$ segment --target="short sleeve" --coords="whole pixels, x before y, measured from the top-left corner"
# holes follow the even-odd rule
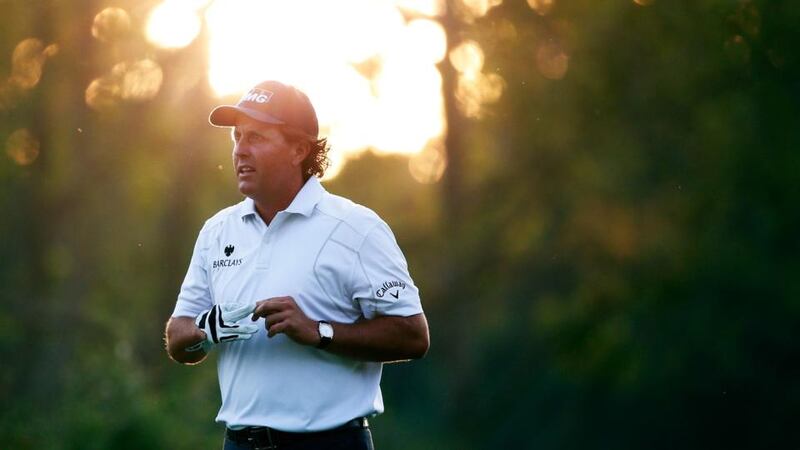
[[[208,277],[206,261],[206,255],[208,247],[207,242],[207,229],[204,227],[199,234],[193,252],[187,273],[181,287],[172,317],[195,317],[204,311],[210,309],[213,305]]]
[[[357,254],[357,261],[354,273],[354,287],[353,300],[358,303],[365,318],[370,319],[380,315],[397,316],[412,316],[423,312],[418,290],[410,276],[406,260],[391,231],[385,223],[380,222],[367,235]]]

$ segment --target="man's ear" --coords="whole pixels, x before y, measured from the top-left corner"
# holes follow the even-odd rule
[[[305,140],[300,140],[294,144],[294,156],[292,162],[295,166],[299,166],[303,164],[302,163],[311,152],[311,145],[309,141]]]

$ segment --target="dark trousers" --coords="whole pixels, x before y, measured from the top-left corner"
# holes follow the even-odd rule
[[[313,433],[306,436],[282,440],[279,438],[274,441],[275,446],[273,450],[374,450],[370,429],[368,428],[343,428],[335,431],[320,433]],[[243,441],[236,442],[227,437],[225,437],[223,450],[254,450],[261,447],[255,444]]]

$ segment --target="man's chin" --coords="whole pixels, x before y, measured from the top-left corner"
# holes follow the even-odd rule
[[[254,188],[247,183],[241,183],[241,181],[238,185],[238,189],[241,194],[248,197],[252,197],[252,196],[254,192]]]

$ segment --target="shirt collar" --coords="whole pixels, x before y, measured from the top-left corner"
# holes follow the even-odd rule
[[[310,216],[314,208],[319,202],[326,191],[316,176],[311,176],[306,182],[285,211],[289,213],[297,213],[306,216]],[[238,213],[242,221],[246,217],[257,213],[254,202],[251,198],[247,197],[240,203]]]
[[[291,213],[298,213],[307,216],[311,215],[315,207],[321,199],[325,191],[319,180],[316,176],[311,176],[304,185],[295,197],[291,204],[287,207],[285,211]]]
[[[247,217],[253,215],[257,213],[254,202],[251,198],[247,197],[238,205],[238,212],[239,216],[243,221]]]

